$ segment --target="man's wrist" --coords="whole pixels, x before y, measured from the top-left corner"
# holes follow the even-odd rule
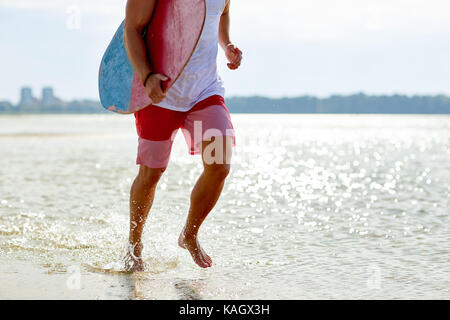
[[[142,82],[143,86],[146,87],[146,85],[149,79],[154,73],[153,71],[148,71],[147,75],[145,77]]]
[[[224,51],[225,49],[225,52],[228,48],[228,47],[233,45],[233,43],[231,42],[225,42],[221,45]]]

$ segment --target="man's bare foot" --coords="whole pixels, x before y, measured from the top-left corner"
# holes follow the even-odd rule
[[[127,252],[124,258],[125,266],[125,271],[130,272],[141,272],[145,270],[145,264],[143,261],[141,256],[143,247],[140,243],[134,246],[130,244],[128,245]]]
[[[202,268],[207,268],[212,266],[212,260],[201,247],[196,236],[190,236],[185,234],[184,228],[178,239],[178,243],[181,248],[187,249],[190,253],[195,263]]]

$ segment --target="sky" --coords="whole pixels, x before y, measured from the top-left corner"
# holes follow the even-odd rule
[[[226,84],[227,96],[262,95],[272,97],[284,97],[304,95],[328,96],[335,94],[350,94],[362,92],[369,94],[450,94],[450,0],[231,0],[232,40],[245,53],[242,67],[237,71],[227,70],[223,53],[219,51],[219,71]],[[57,96],[66,100],[77,99],[98,99],[97,79],[99,63],[108,44],[124,17],[126,0],[0,0],[0,100],[18,101],[20,87],[26,85],[32,87],[37,98],[44,86],[53,86]]]

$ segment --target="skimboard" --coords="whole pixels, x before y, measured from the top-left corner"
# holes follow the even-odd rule
[[[157,0],[152,18],[143,35],[147,49],[147,54],[153,72],[165,75],[170,79],[161,83],[164,91],[168,91],[176,81],[189,61],[196,47],[202,32],[206,16],[206,0]],[[101,62],[99,73],[99,91],[101,103],[105,109],[122,114],[129,114],[139,111],[153,103],[148,96],[140,78],[134,69],[128,57],[124,44],[123,36],[124,32],[124,22],[122,22],[107,49]]]

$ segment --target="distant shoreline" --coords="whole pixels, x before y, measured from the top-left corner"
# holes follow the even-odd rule
[[[310,96],[304,96],[293,98],[270,98],[258,96],[248,97],[231,97],[226,99],[230,113],[243,114],[360,114],[450,114],[450,97],[445,95],[429,96],[385,95],[376,96],[361,94],[344,96],[336,95],[325,98],[321,98]],[[6,101],[0,102],[0,114],[104,114],[111,113],[103,108],[99,101],[81,100],[47,106],[35,105],[23,105],[15,106]]]
[[[392,116],[399,115],[397,116],[405,115],[405,116],[409,115],[413,116],[414,115],[421,116],[419,115],[428,116],[450,116],[450,113],[373,113],[369,112],[365,113],[348,113],[343,112],[325,113],[326,112],[318,113],[319,112],[313,113],[294,112],[296,113],[288,112],[230,112],[230,114],[241,115],[307,115],[343,115],[341,116],[350,115],[362,115],[360,116],[368,115],[394,115]],[[120,114],[108,111],[106,112],[58,112],[60,113],[54,112],[55,113],[47,112],[38,112],[34,113],[30,112],[22,112],[18,113],[8,112],[0,112],[0,116],[21,116],[46,115],[50,116],[67,115],[96,115],[127,116],[131,116],[134,114]]]

